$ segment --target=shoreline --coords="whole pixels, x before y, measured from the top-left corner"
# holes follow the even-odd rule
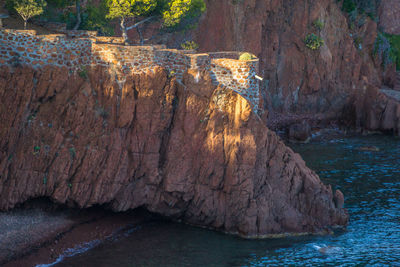
[[[9,212],[0,213],[0,227],[6,225],[5,221],[10,221],[18,227],[17,221],[24,224],[24,227],[17,229],[6,228],[1,234],[7,238],[3,238],[0,242],[0,250],[4,251],[0,255],[0,265],[5,267],[32,266],[42,265],[47,266],[60,261],[65,257],[72,256],[78,254],[77,250],[85,251],[109,239],[117,236],[122,232],[151,221],[155,218],[153,215],[143,210],[135,210],[121,213],[117,213],[99,208],[95,208],[84,210],[80,210],[64,208],[60,210],[47,210],[51,204],[47,203],[45,204],[41,203],[38,208],[35,203],[33,208],[18,208]]]
[[[119,213],[107,210],[103,207],[97,207],[80,210],[53,203],[46,199],[40,199],[29,201],[10,211],[6,212],[0,212],[0,265],[5,267],[24,266],[32,266],[53,264],[68,251],[83,248],[90,246],[87,250],[124,232],[149,222],[156,220],[158,216],[141,209]],[[312,138],[313,139],[334,135],[347,136],[347,134],[337,129],[325,128]],[[24,218],[20,223],[23,227],[16,224],[11,225],[16,229],[7,229],[4,221],[6,216],[13,217],[19,221]],[[6,256],[1,251],[5,249],[9,250]],[[275,237],[288,237],[287,233]],[[7,236],[9,240],[4,240],[3,236]],[[40,216],[42,220],[35,218]],[[67,253],[66,257],[72,253]],[[285,140],[286,143],[291,141]]]

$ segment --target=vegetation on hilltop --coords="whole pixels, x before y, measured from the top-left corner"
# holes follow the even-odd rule
[[[39,15],[44,12],[44,8],[47,4],[46,1],[42,0],[14,0],[14,8],[17,13],[21,16],[24,21],[24,29],[26,29],[27,21],[33,17]]]
[[[181,23],[185,18],[197,16],[206,10],[204,0],[108,0],[109,13],[108,13],[107,18],[120,20],[120,25],[123,37],[126,43],[129,43],[127,31],[136,28],[140,37],[140,42],[143,43],[143,38],[139,26],[148,21],[155,19],[161,19],[165,27],[173,27]],[[125,22],[130,18],[133,19],[135,23],[128,27]]]
[[[132,29],[137,29],[142,44],[143,38],[139,27],[150,20],[161,20],[164,28],[170,31],[180,30],[192,27],[201,13],[205,11],[206,6],[204,0],[98,0],[89,0],[83,5],[80,0],[47,0],[47,6],[39,17],[38,15],[38,20],[46,22],[52,22],[65,23],[68,29],[93,30],[98,31],[100,35],[107,35],[109,36],[114,34],[114,24],[111,22],[115,19],[119,20],[125,41],[128,43],[127,32]],[[11,14],[16,14],[16,3],[19,1],[29,1],[36,2],[45,0],[6,0],[6,6]],[[127,26],[128,22],[135,24]]]

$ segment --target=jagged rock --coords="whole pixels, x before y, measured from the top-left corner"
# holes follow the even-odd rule
[[[190,71],[180,84],[168,76],[165,70],[158,68],[143,74],[120,77],[111,70],[99,67],[88,71],[87,80],[67,70],[49,66],[37,71],[27,67],[9,68],[0,68],[0,121],[0,210],[7,210],[28,199],[45,196],[56,202],[84,208],[103,203],[117,212],[140,207],[190,224],[203,226],[248,237],[259,237],[284,233],[318,232],[334,225],[345,225],[349,218],[342,206],[342,200],[338,201],[338,193],[334,196],[330,187],[323,184],[315,173],[306,167],[304,161],[267,128],[251,110],[249,103],[237,93],[213,86],[207,74]]]
[[[300,122],[302,123],[297,123],[290,126],[289,128],[288,135],[290,140],[294,141],[305,142],[309,141],[309,140],[311,136],[311,128],[309,124],[305,121]]]
[[[395,90],[387,89],[379,89],[378,87],[370,86],[366,86],[363,93],[356,96],[353,104],[355,111],[357,123],[358,126],[368,131],[378,131],[390,133],[397,135],[400,135],[400,92]]]
[[[379,9],[379,25],[382,29],[383,31],[391,34],[395,34],[399,35],[400,33],[400,19],[399,21],[400,13],[400,2],[396,0],[385,0],[381,2]]]
[[[301,0],[292,2],[281,0],[270,1],[260,0],[245,0],[234,3],[228,0],[214,1],[208,0],[207,5],[207,11],[201,19],[195,37],[202,51],[227,50],[245,50],[253,53],[260,58],[260,74],[264,79],[262,90],[266,106],[273,116],[272,110],[282,114],[306,114],[313,118],[317,114],[327,118],[337,118],[341,116],[342,109],[348,104],[354,91],[361,88],[360,80],[362,76],[367,76],[372,84],[380,85],[380,78],[370,57],[362,54],[369,55],[376,36],[376,23],[367,19],[365,34],[361,34],[363,41],[363,48],[361,53],[354,44],[354,40],[350,33],[345,15],[340,8],[340,2],[329,0],[309,1]],[[319,34],[326,44],[316,51],[306,48],[304,42],[305,37],[311,33]],[[312,24],[319,19],[324,25],[321,31],[315,28]]]
[[[344,197],[343,193],[339,190],[336,190],[335,193],[334,199],[336,207],[341,209],[342,207],[343,209],[344,203]]]

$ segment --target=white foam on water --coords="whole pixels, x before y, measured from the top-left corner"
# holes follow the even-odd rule
[[[79,254],[83,253],[95,247],[101,243],[101,241],[99,240],[95,240],[81,244],[78,245],[73,248],[70,248],[64,251],[64,253],[59,256],[54,262],[47,264],[41,264],[35,266],[37,267],[48,267],[53,266],[59,263],[65,259],[65,258],[72,257]]]

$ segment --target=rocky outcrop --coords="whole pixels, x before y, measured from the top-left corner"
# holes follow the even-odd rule
[[[378,86],[380,82],[380,74],[376,71],[369,52],[375,40],[376,32],[376,23],[369,21],[360,27],[365,28],[367,35],[361,38],[362,43],[361,52],[354,44],[354,38],[349,30],[347,19],[340,9],[338,1],[332,0],[308,1],[310,0],[291,1],[277,0],[273,1],[255,0],[246,0],[242,1],[207,1],[207,10],[200,22],[196,40],[203,51],[224,50],[242,50],[251,51],[260,58],[260,76],[264,77],[263,91],[265,104],[273,119],[273,112],[284,114],[309,114],[311,118],[317,114],[321,114],[326,118],[336,118],[340,116],[344,107],[350,100],[353,94],[362,87],[361,81],[363,76],[368,77],[370,83]],[[305,46],[304,38],[311,33],[319,34],[323,39],[325,44],[319,50],[310,50]],[[312,24],[317,20],[323,21],[323,26],[320,31]]]
[[[397,91],[400,91],[400,71],[397,71],[395,77],[394,85],[393,89]]]
[[[313,126],[323,127],[328,124],[336,123],[338,118],[343,118],[345,109],[357,95],[362,93],[364,84],[376,87],[386,86],[394,87],[395,74],[393,66],[382,68],[382,61],[377,57],[372,56],[378,29],[377,23],[364,14],[357,17],[355,22],[350,19],[346,13],[341,10],[341,1],[331,0],[306,0],[292,1],[276,0],[272,1],[258,0],[243,0],[239,1],[223,0],[217,1],[205,0],[208,10],[200,17],[197,29],[174,33],[163,31],[159,34],[162,25],[158,22],[146,24],[141,28],[147,42],[166,44],[170,47],[179,47],[182,42],[194,39],[200,46],[200,51],[250,51],[260,58],[260,75],[265,79],[261,84],[262,109],[268,113],[268,126],[274,129],[288,129],[288,120],[298,123],[305,119]],[[320,49],[314,50],[307,48],[304,41],[307,35],[313,33],[324,39],[324,44]],[[379,22],[387,18],[393,26],[396,23],[393,14],[396,8],[386,12],[381,7]],[[137,33],[130,31],[130,37],[134,43],[139,40]],[[381,6],[390,6],[391,0],[384,0]],[[364,7],[375,8],[375,4],[362,3]],[[313,23],[317,21],[322,22],[318,28]],[[267,120],[265,114],[262,119]]]
[[[305,121],[300,122],[302,123],[297,123],[290,125],[288,132],[288,138],[293,141],[306,142],[310,140],[312,134],[311,133],[311,128],[309,124]]]
[[[154,37],[161,26],[155,23],[147,25],[142,29],[147,38],[152,42],[164,43],[171,47],[177,47],[186,40],[195,40],[200,46],[200,51],[224,51],[231,50],[252,52],[260,58],[260,75],[265,79],[261,84],[261,100],[268,115],[268,126],[274,129],[288,129],[290,125],[305,120],[312,126],[325,127],[325,125],[338,124],[344,118],[346,124],[350,126],[348,121],[354,119],[354,114],[347,114],[349,105],[362,106],[362,102],[354,104],[353,99],[362,99],[364,86],[380,88],[384,86],[394,88],[396,83],[395,65],[388,65],[383,68],[382,59],[377,56],[373,56],[374,46],[378,30],[378,25],[365,14],[352,18],[340,9],[342,1],[330,0],[313,1],[309,0],[290,1],[278,0],[271,1],[259,0],[244,0],[238,1],[224,0],[216,1],[206,0],[207,10],[201,17],[196,29],[179,33],[164,33]],[[380,2],[378,15],[379,26],[394,30],[399,20],[396,16],[398,0],[387,0],[370,3],[357,3],[372,12]],[[312,50],[306,47],[304,40],[307,35],[313,33],[324,39],[324,44],[320,49]],[[320,29],[313,24],[318,20],[322,23]],[[138,40],[133,31],[132,40]],[[263,120],[267,120],[267,116],[263,114]]]
[[[382,131],[400,136],[400,92],[395,90],[387,89],[381,89],[371,86],[369,86],[364,89],[364,94],[360,94],[355,101],[357,120],[357,125],[362,127],[364,129],[371,131]]]
[[[184,77],[183,82],[178,82],[159,67],[143,74],[119,76],[110,69],[100,68],[88,70],[87,76],[71,75],[67,69],[52,67],[36,70],[26,67],[9,68],[3,66],[0,71],[0,116],[2,124],[0,131],[0,210],[7,210],[28,199],[46,196],[56,202],[84,208],[103,203],[117,212],[140,207],[187,223],[208,227],[249,237],[260,237],[272,234],[318,232],[330,226],[347,224],[348,216],[343,207],[343,195],[338,191],[334,194],[329,186],[325,186],[314,172],[307,168],[303,160],[283,143],[251,110],[249,103],[237,93],[214,87],[208,74],[190,70]]]
[[[399,35],[400,33],[400,2],[397,0],[383,0],[380,5],[379,8],[379,25],[382,29],[383,31],[391,34],[395,34]]]

